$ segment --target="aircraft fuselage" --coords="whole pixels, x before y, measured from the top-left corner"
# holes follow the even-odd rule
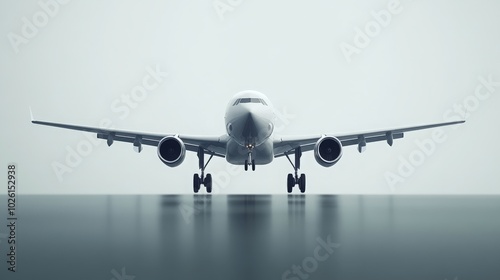
[[[227,144],[227,148],[226,159],[229,163],[238,165],[245,164],[245,160],[249,160],[249,153],[251,153],[250,158],[254,160],[256,164],[266,164],[271,163],[274,157],[273,150],[273,135],[276,117],[273,106],[268,98],[263,94],[253,91],[246,91],[236,94],[230,101],[227,107],[225,117],[225,125],[227,134],[230,138]]]

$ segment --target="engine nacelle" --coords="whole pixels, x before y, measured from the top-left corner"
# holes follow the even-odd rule
[[[175,167],[179,165],[184,161],[186,153],[186,148],[182,140],[175,136],[167,136],[160,141],[157,148],[157,152],[158,156],[163,163],[170,167]]]
[[[315,145],[314,149],[314,153],[316,161],[321,165],[325,167],[331,167],[339,161],[342,156],[343,152],[342,145],[341,141],[334,137],[330,136],[325,136],[320,138]]]

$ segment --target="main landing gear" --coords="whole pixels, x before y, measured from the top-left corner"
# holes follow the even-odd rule
[[[294,186],[297,184],[301,193],[304,193],[306,189],[306,178],[305,174],[301,174],[299,178],[298,173],[299,168],[300,170],[300,159],[302,155],[302,152],[300,147],[299,147],[295,149],[295,164],[292,162],[288,154],[286,152],[285,155],[291,164],[295,171],[295,174],[288,174],[287,179],[287,193],[291,193]]]
[[[199,146],[197,154],[199,161],[199,169],[201,170],[201,174],[199,177],[197,173],[196,172],[193,176],[193,191],[197,194],[200,189],[202,183],[206,188],[207,193],[211,193],[212,191],[212,178],[211,174],[204,174],[205,169],[212,158],[214,154],[212,153],[210,157],[206,163],[204,161],[204,157],[205,153],[203,148]]]

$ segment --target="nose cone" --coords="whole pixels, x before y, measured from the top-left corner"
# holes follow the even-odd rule
[[[255,119],[255,117],[253,113],[249,111],[244,116],[244,125],[243,127],[242,136],[247,139],[254,138],[258,136],[258,132],[257,125]]]
[[[265,111],[269,108],[262,104],[253,104],[241,103],[236,106],[231,107],[232,111],[227,114],[226,122],[228,134],[239,144],[243,146],[257,146],[261,144],[271,135],[273,128],[272,121],[267,111]]]

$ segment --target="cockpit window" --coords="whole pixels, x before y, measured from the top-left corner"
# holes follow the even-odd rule
[[[254,103],[251,101],[257,101],[257,99],[255,98],[241,98],[239,103]]]
[[[267,106],[267,104],[263,99],[259,98],[239,98],[234,102],[233,106],[237,105],[241,103],[260,103],[266,106]]]

